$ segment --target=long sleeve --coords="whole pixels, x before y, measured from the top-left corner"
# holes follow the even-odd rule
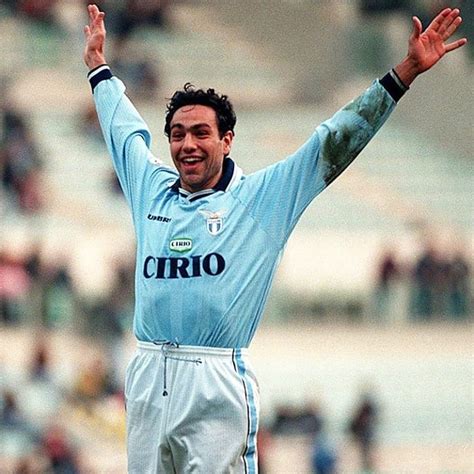
[[[133,211],[137,205],[137,196],[141,194],[140,189],[144,182],[145,175],[150,172],[154,165],[162,164],[159,160],[153,156],[150,150],[151,142],[151,134],[146,124],[134,106],[125,94],[125,86],[120,80],[112,75],[108,66],[104,65],[89,74],[89,80],[93,89],[95,104],[105,141],[124,193]]]
[[[394,82],[384,79],[374,81],[368,89],[316,128],[311,137],[293,154],[284,160],[277,163],[248,177],[242,187],[239,197],[252,215],[265,229],[278,246],[283,246],[301,215],[311,201],[345,170],[374,136],[390,115],[402,93],[394,94],[390,89]]]
[[[343,172],[358,155],[385,122],[396,104],[393,98],[379,82],[375,81],[367,91],[352,101],[340,110],[331,118],[320,125],[317,130],[320,145],[319,158],[322,162],[320,167],[321,175],[318,179],[322,179],[326,187]]]

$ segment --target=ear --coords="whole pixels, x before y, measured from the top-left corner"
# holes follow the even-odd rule
[[[229,130],[224,135],[222,139],[223,143],[223,150],[224,156],[226,156],[231,153],[230,152],[232,145],[234,136],[233,132]]]

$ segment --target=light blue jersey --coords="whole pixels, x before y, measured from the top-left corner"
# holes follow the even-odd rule
[[[104,136],[123,190],[132,212],[137,244],[136,267],[136,292],[134,326],[135,336],[142,341],[174,341],[184,345],[235,348],[248,347],[260,321],[275,272],[288,238],[304,210],[356,157],[390,115],[396,103],[385,83],[377,80],[360,96],[318,127],[306,143],[291,156],[247,177],[229,157],[225,159],[223,176],[215,189],[202,191],[192,194],[180,188],[177,172],[166,166],[150,152],[151,136],[147,126],[125,94],[125,86],[104,66],[89,76],[93,84],[95,101]]]

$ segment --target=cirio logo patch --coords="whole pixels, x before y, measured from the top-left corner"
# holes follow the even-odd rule
[[[169,244],[169,247],[171,251],[183,253],[191,250],[193,245],[192,240],[189,238],[176,238],[172,240],[171,240]]]

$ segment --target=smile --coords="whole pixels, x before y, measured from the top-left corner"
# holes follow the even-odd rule
[[[180,161],[185,164],[192,164],[200,162],[204,159],[200,157],[184,157],[186,158],[181,158],[181,160]]]

